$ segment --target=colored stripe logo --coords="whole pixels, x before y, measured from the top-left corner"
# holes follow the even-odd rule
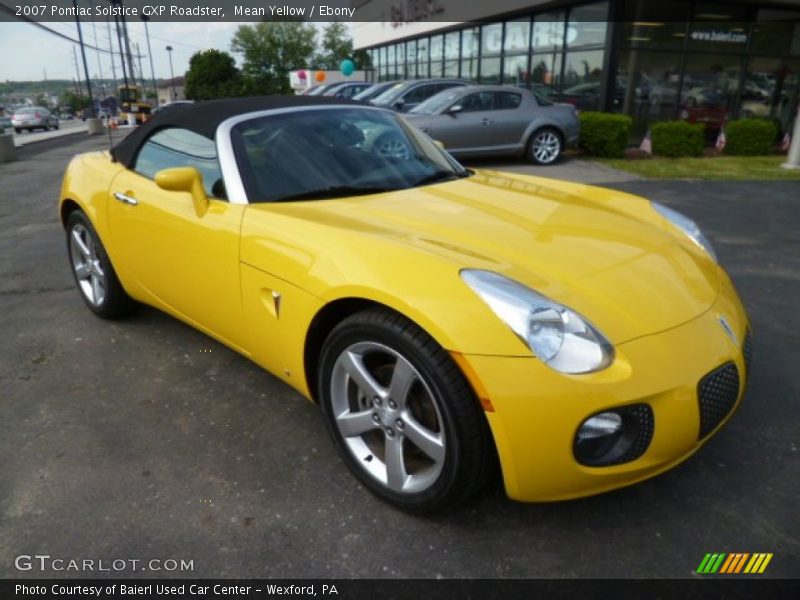
[[[764,573],[773,556],[773,553],[706,553],[696,571],[699,574],[759,574]]]

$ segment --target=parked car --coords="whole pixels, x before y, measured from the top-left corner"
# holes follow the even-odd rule
[[[348,99],[365,90],[372,86],[372,84],[367,82],[353,82],[347,81],[334,84],[321,93],[322,96],[334,97]]]
[[[331,84],[321,84],[319,85],[315,85],[305,90],[301,95],[312,96],[322,95],[323,92],[329,88]]]
[[[410,122],[435,139],[443,143],[448,151],[456,156],[520,155],[537,164],[546,165],[556,162],[565,148],[577,143],[580,125],[575,108],[571,105],[555,104],[537,96],[527,89],[498,86],[471,86],[453,88],[439,93],[416,107],[406,116]]]
[[[467,81],[453,79],[424,79],[422,80],[411,80],[399,82],[371,100],[370,103],[376,106],[393,109],[402,112],[408,112],[418,105],[437,93],[450,88],[471,85]]]
[[[70,267],[80,296],[92,313],[105,318],[123,317],[141,301],[175,316],[254,361],[316,403],[343,461],[369,491],[408,511],[431,511],[463,501],[488,481],[498,459],[508,496],[523,501],[561,500],[603,492],[653,477],[690,457],[724,426],[742,399],[749,376],[750,335],[747,314],[707,240],[693,220],[657,203],[619,191],[519,174],[470,171],[394,112],[326,98],[290,97],[222,99],[162,111],[107,151],[78,155],[66,168],[59,203]],[[383,155],[371,142],[378,131],[389,133],[415,151],[403,157]],[[275,408],[255,402],[231,402],[228,410],[270,411]],[[281,449],[288,457],[300,452],[304,434],[297,432],[295,449]],[[252,416],[268,430],[270,419]]]
[[[59,129],[59,122],[58,117],[47,109],[42,107],[33,106],[17,109],[13,114],[11,119],[13,127],[18,135],[24,128],[31,132],[35,129],[43,129],[46,131],[51,128]]]
[[[154,107],[150,112],[151,116],[165,109],[179,106],[195,104],[193,100],[176,100],[171,102]]]
[[[353,96],[353,100],[365,103],[376,97],[395,85],[400,82],[395,80],[386,82],[374,83],[372,86]]]

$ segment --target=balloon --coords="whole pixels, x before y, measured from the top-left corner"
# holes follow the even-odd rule
[[[299,70],[301,71],[298,71],[297,75],[300,80],[305,80],[307,79],[307,75],[305,71],[303,70]]]
[[[322,83],[326,78],[326,73],[323,71],[317,71],[315,75],[315,78],[317,82]]]
[[[351,76],[355,70],[355,66],[352,60],[348,59],[343,59],[340,64],[340,70],[342,74],[347,77]]]

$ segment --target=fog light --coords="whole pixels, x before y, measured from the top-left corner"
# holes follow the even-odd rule
[[[580,464],[597,467],[614,465],[632,461],[641,456],[650,444],[654,428],[653,410],[646,404],[634,404],[620,407],[590,416],[583,421],[574,435],[573,452],[576,459]]]
[[[614,435],[622,428],[622,417],[616,413],[606,412],[594,416],[585,421],[578,432],[578,442]]]

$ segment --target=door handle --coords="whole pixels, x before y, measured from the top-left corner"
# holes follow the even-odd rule
[[[484,118],[481,123],[483,124],[481,125],[489,125],[493,123],[494,122],[488,119],[489,118]]]
[[[138,205],[138,201],[132,197],[116,191],[113,195],[115,199],[124,204],[134,206]]]

